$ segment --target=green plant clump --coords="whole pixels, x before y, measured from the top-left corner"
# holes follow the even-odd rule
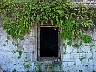
[[[17,51],[19,54],[18,59],[21,58],[22,52],[23,51],[18,51],[17,49]]]
[[[92,39],[89,35],[84,35],[83,33],[89,30],[89,29],[94,27],[93,20],[93,19],[96,15],[96,9],[92,7],[88,7],[83,5],[77,6],[79,7],[74,6],[74,4],[70,2],[61,0],[44,1],[44,2],[37,1],[29,2],[31,1],[25,2],[17,2],[13,0],[2,0],[4,1],[0,2],[0,14],[3,20],[3,27],[8,33],[9,34],[14,38],[18,38],[22,39],[26,33],[30,33],[30,31],[35,24],[39,25],[37,26],[44,25],[54,25],[59,28],[63,30],[62,31],[59,35],[60,38],[70,41],[68,43],[68,45],[72,45],[72,41],[75,40],[76,42],[80,41],[84,41],[86,43],[90,43]]]

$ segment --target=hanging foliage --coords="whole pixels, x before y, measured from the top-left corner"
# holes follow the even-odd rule
[[[61,28],[62,30],[62,31],[59,35],[59,37],[69,41],[67,44],[70,45],[72,45],[72,41],[74,40],[78,42],[79,41],[84,41],[86,43],[90,43],[92,39],[91,36],[83,34],[85,31],[89,30],[89,29],[94,27],[93,21],[94,19],[92,18],[96,17],[96,9],[91,7],[84,6],[82,5],[77,7],[75,6],[70,2],[59,0],[54,1],[38,2],[40,1],[34,2],[17,2],[13,0],[12,1],[6,0],[8,1],[2,1],[0,4],[0,13],[3,20],[3,24],[4,30],[5,28],[8,33],[9,34],[14,38],[20,38],[24,37],[25,34],[30,32],[31,29],[34,24],[36,24],[36,23],[40,25],[49,24],[54,25],[55,23],[55,26]]]

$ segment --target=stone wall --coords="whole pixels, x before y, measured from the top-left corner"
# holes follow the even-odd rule
[[[49,71],[51,72],[52,71],[51,67],[52,69],[52,64],[54,64],[53,67],[53,70],[57,71],[74,72],[96,72],[96,31],[92,32],[90,32],[91,37],[92,35],[94,47],[92,44],[88,45],[89,44],[84,44],[80,47],[78,48],[67,46],[66,50],[65,48],[61,46],[61,59],[60,63],[56,64],[55,64],[54,63],[50,61],[48,62],[49,61],[43,62],[38,62],[37,59],[37,27],[35,26],[33,27],[31,32],[30,34],[26,34],[24,38],[24,40],[14,39],[12,39],[10,35],[7,34],[5,30],[1,27],[2,23],[2,21],[0,18],[0,69],[1,67],[3,71],[10,72],[14,71],[19,72],[24,72],[31,71],[29,72],[35,71],[33,72],[37,71],[41,71],[40,70],[44,72],[44,71],[48,72]],[[47,68],[47,70],[45,66],[46,66],[49,65]],[[63,42],[65,42],[64,40]]]
[[[2,25],[2,21],[0,18],[0,66],[4,71],[9,72],[15,71],[15,70],[19,72],[24,71],[26,72],[27,70],[32,71],[33,71],[34,65],[34,63],[37,59],[37,44],[36,39],[37,41],[36,34],[37,33],[35,33],[37,29],[36,30],[36,26],[32,28],[32,30],[30,34],[26,34],[24,38],[24,40],[14,39],[12,39],[10,35],[7,34],[5,30],[1,27]]]
[[[84,44],[78,48],[67,46],[65,50],[65,48],[63,48],[62,57],[62,63],[63,71],[68,72],[96,72],[96,32],[94,29],[94,32],[92,32],[88,33],[92,36],[93,40],[91,44]]]

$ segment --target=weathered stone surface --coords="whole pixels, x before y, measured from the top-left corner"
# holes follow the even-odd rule
[[[30,71],[30,72],[34,71],[34,72],[39,70],[38,67],[38,65],[41,63],[38,63],[37,58],[37,28],[36,30],[37,26],[36,28],[35,26],[30,34],[26,34],[24,38],[24,40],[14,39],[14,40],[7,34],[5,30],[4,31],[2,27],[0,29],[0,65],[3,70],[9,72],[11,72],[15,70],[18,72],[23,72]],[[90,46],[84,44],[79,48],[75,48],[68,46],[67,45],[66,50],[64,47],[60,46],[61,50],[60,49],[61,53],[61,65],[58,64],[56,65],[53,64],[54,66],[53,70],[52,68],[52,62],[50,63],[44,61],[42,65],[40,65],[40,70],[44,72],[46,72],[50,71],[50,72],[54,70],[55,71],[59,71],[63,70],[61,71],[72,72],[81,72],[79,71],[87,72],[91,72],[96,71],[96,47],[95,34],[92,35],[92,36],[94,40],[93,43],[94,44],[90,49]],[[50,65],[47,67],[46,69],[46,65]],[[65,43],[67,42],[65,41],[64,41]]]

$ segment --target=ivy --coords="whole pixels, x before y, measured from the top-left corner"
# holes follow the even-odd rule
[[[67,1],[59,0],[49,1],[43,2],[35,1],[31,2],[31,0],[26,2],[17,2],[14,0],[5,0],[0,3],[0,14],[3,20],[3,27],[8,33],[9,34],[14,38],[18,38],[22,39],[26,33],[30,33],[30,31],[35,24],[39,25],[37,26],[44,25],[54,25],[62,29],[62,31],[59,35],[60,38],[63,39],[68,40],[67,44],[71,46],[74,39],[77,43],[80,40],[84,42],[84,43],[88,43],[91,42],[92,39],[91,36],[82,34],[90,29],[94,27],[95,25],[93,24],[95,16],[96,16],[96,9],[94,8],[81,5],[77,7],[72,3]]]
[[[85,34],[82,38],[84,42],[84,43],[88,43],[92,41],[92,38],[90,36],[86,35]]]
[[[22,51],[18,51],[17,49],[17,51],[19,54],[18,59],[20,59],[22,54]]]

